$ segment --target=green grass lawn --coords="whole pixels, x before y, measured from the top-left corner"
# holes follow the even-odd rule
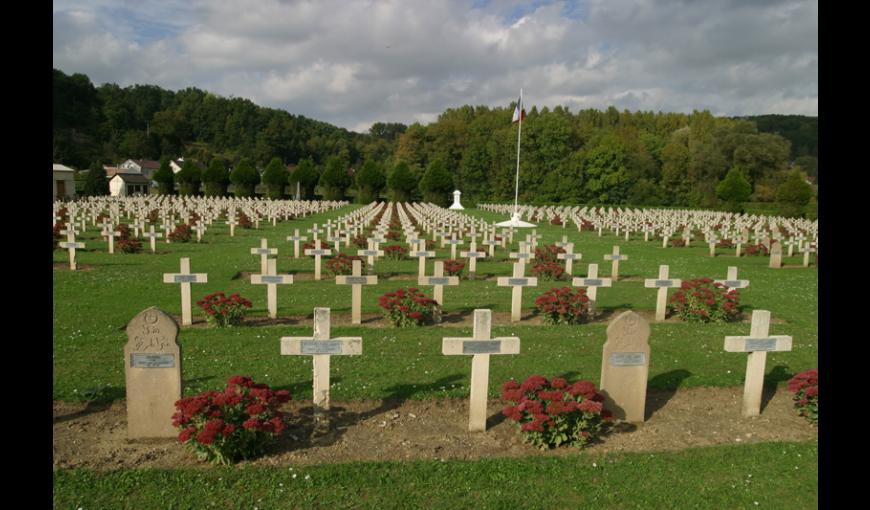
[[[259,272],[260,259],[249,252],[263,238],[279,249],[278,272],[313,273],[313,258],[292,259],[292,243],[285,240],[295,227],[303,231],[359,207],[350,207],[272,226],[262,221],[260,230],[238,229],[232,238],[226,225],[217,222],[205,235],[204,244],[158,242],[158,254],[144,253],[110,255],[94,227],[79,238],[88,244],[77,260],[86,271],[54,270],[54,399],[71,401],[124,398],[123,346],[126,342],[125,324],[150,305],[180,316],[180,286],[162,283],[162,273],[178,272],[180,257],[190,257],[192,271],[208,273],[207,284],[192,284],[193,302],[214,291],[238,292],[255,303],[248,316],[267,316],[265,286],[253,285],[243,278],[233,278],[240,272]],[[707,257],[707,245],[662,249],[660,241],[644,242],[641,234],[626,242],[622,237],[540,224],[541,244],[556,242],[565,234],[584,258],[574,263],[574,275],[585,275],[588,262],[597,262],[601,276],[609,276],[611,263],[602,259],[617,244],[630,259],[620,264],[620,281],[598,292],[600,309],[654,309],[656,290],[644,288],[642,279],[657,277],[659,264],[669,264],[671,277],[686,279],[707,276],[724,279],[728,265],[739,266],[739,278],[751,280],[750,287],[741,291],[741,305],[747,309],[768,309],[774,317],[771,333],[793,335],[794,351],[768,354],[767,384],[780,384],[799,371],[817,366],[817,272],[815,268],[768,269],[766,257],[733,257],[733,250],[722,250],[717,258]],[[441,355],[441,337],[471,335],[471,328],[446,325],[407,329],[363,327],[333,327],[332,335],[363,336],[363,356],[336,358],[332,364],[333,399],[428,398],[468,396],[470,361],[464,358]],[[179,337],[184,357],[185,394],[222,387],[228,376],[242,373],[277,387],[291,389],[296,398],[308,398],[311,383],[310,358],[279,356],[280,337],[312,334],[310,327],[281,325],[219,329],[184,328]],[[724,336],[749,334],[748,323],[700,324],[673,322],[652,324],[650,387],[741,386],[746,364],[746,355],[723,352]],[[606,324],[597,323],[574,326],[533,326],[520,324],[493,327],[493,335],[515,335],[521,337],[521,355],[493,357],[491,395],[497,394],[499,382],[538,373],[547,376],[561,375],[598,381]],[[350,287],[339,285],[325,273],[322,282],[310,280],[278,287],[278,316],[311,314],[315,306],[331,307],[334,314],[350,313]],[[511,288],[497,287],[495,281],[462,280],[458,287],[445,287],[445,311],[470,313],[475,307],[509,313]],[[416,286],[415,281],[388,281],[382,277],[377,285],[363,287],[363,313],[378,313],[377,296],[400,287]],[[379,274],[417,275],[418,260],[392,261],[382,257],[375,266]],[[506,250],[497,249],[495,261],[479,261],[478,274],[510,275],[511,265]],[[526,288],[523,294],[523,313],[532,312],[535,297],[548,289],[571,284],[540,280],[537,288]],[[490,220],[504,219],[492,213],[471,210],[466,213]],[[66,250],[54,251],[55,263],[68,261]],[[449,247],[437,249],[439,258],[449,257]],[[801,264],[800,256],[785,259],[785,264]],[[512,250],[526,231],[518,231]],[[194,320],[203,316],[194,305]],[[431,286],[422,288],[431,296]]]
[[[484,509],[523,508],[582,508],[584,504],[605,509],[710,509],[785,508],[797,510],[818,508],[818,442],[765,443],[694,448],[677,452],[596,454],[587,451],[568,456],[460,461],[373,462],[303,467],[286,466],[96,472],[91,470],[55,471],[54,476],[54,508],[179,509],[206,508],[224,509],[325,508],[475,508]]]

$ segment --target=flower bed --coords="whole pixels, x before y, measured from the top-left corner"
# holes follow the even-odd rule
[[[137,240],[133,239],[123,239],[123,238],[116,242],[116,244],[119,250],[124,253],[139,253],[142,248],[141,242]]]
[[[237,375],[229,378],[225,391],[209,391],[190,397],[180,399],[175,404],[176,412],[173,416],[173,425],[181,430],[177,439],[194,451],[200,459],[219,464],[229,465],[239,460],[252,458],[263,453],[267,445],[283,433],[286,427],[284,415],[278,408],[292,398],[288,390],[273,391],[267,384],[257,384],[247,377]]]
[[[748,256],[768,256],[769,252],[768,248],[763,244],[750,244],[745,247],[744,253]]]
[[[739,304],[739,293],[736,288],[729,291],[723,284],[714,282],[710,277],[690,280],[684,280],[680,288],[672,296],[669,301],[672,309],[681,319],[691,322],[723,322],[736,320],[740,317]]]
[[[717,248],[733,248],[734,246],[733,242],[731,240],[727,239],[722,239],[717,242],[715,246]]]
[[[395,260],[400,260],[404,259],[407,254],[409,250],[405,247],[400,245],[388,245],[383,248],[386,257]]]
[[[551,262],[545,262],[541,263],[538,263],[531,268],[531,274],[544,280],[559,280],[562,276],[564,272],[564,268],[559,263]]]
[[[456,259],[448,259],[444,261],[444,271],[450,276],[459,276],[462,272],[465,267],[465,263],[463,261]]]
[[[427,297],[416,288],[401,288],[393,292],[386,293],[379,298],[379,305],[382,309],[385,317],[398,327],[418,326],[432,322],[433,314],[438,304],[435,300]]]
[[[393,230],[389,230],[386,235],[385,238],[389,240],[400,240],[402,235],[400,231]]]
[[[553,244],[544,246],[535,249],[535,261],[541,263],[554,263],[558,264],[559,259],[556,256],[561,253],[567,253],[564,249]]]
[[[584,288],[563,287],[549,290],[535,299],[535,304],[538,310],[543,316],[544,322],[548,324],[578,324],[588,319],[589,315],[589,299]]]
[[[819,392],[818,383],[818,368],[805,371],[794,376],[788,383],[788,389],[795,394],[793,398],[795,402],[794,406],[799,410],[799,415],[805,417],[813,423],[818,423],[818,396]]]
[[[254,225],[250,218],[243,212],[238,215],[238,223],[241,228],[252,229]]]
[[[189,242],[191,239],[191,229],[189,225],[185,224],[179,224],[169,235],[169,240],[173,242]]]
[[[353,244],[358,248],[362,249],[366,249],[368,244],[367,241],[366,237],[363,235],[359,235],[355,237],[354,237],[352,241],[352,245]]]
[[[514,380],[507,381],[502,387],[502,398],[511,404],[503,409],[503,414],[517,423],[524,441],[543,449],[557,447],[564,444],[577,447],[582,447],[596,440],[606,429],[611,419],[611,413],[603,408],[604,397],[597,392],[594,383],[585,379],[570,385],[564,378],[553,378],[549,380],[539,375],[532,375],[521,384]]]
[[[560,226],[563,224],[563,220],[560,218],[561,217],[557,215],[549,221],[551,225],[556,225]]]
[[[686,243],[685,239],[670,239],[669,243],[671,247],[685,247]]]
[[[326,263],[327,272],[333,275],[348,275],[352,274],[354,260],[362,260],[362,258],[358,256],[349,256],[340,252],[337,256],[329,259]]]
[[[121,223],[116,226],[116,231],[120,232],[119,240],[126,240],[130,238],[131,232],[130,228],[127,224]]]
[[[245,312],[245,308],[251,308],[253,304],[236,293],[227,298],[223,292],[216,292],[206,296],[196,304],[206,312],[206,319],[209,324],[216,327],[221,327],[237,325],[243,322]]]

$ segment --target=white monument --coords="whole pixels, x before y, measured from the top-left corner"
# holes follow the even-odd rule
[[[449,209],[454,210],[464,210],[464,208],[461,204],[460,201],[460,197],[461,193],[458,189],[453,192],[453,198],[454,202],[453,203],[449,208]]]

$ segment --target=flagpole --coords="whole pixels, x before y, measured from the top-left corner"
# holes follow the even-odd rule
[[[522,89],[521,87],[520,99],[519,103],[517,107],[519,112],[519,127],[518,131],[517,154],[516,180],[515,193],[515,198],[514,217],[518,218],[518,179],[520,160],[520,141],[522,122],[523,117],[522,94]]]

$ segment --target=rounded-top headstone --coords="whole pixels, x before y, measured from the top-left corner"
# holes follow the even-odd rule
[[[172,416],[175,411],[175,402],[181,398],[181,351],[177,341],[178,325],[173,318],[154,306],[141,312],[130,321],[126,329],[128,340],[124,350],[127,403],[127,416],[128,438],[139,438],[175,437],[178,433],[172,425]]]
[[[650,359],[650,347],[648,341],[650,330],[649,323],[639,315],[631,311],[626,311],[619,315],[607,328],[607,339],[603,349],[600,389],[605,398],[604,407],[612,412],[615,418],[631,422],[643,422],[645,418],[645,406],[648,371]]]

